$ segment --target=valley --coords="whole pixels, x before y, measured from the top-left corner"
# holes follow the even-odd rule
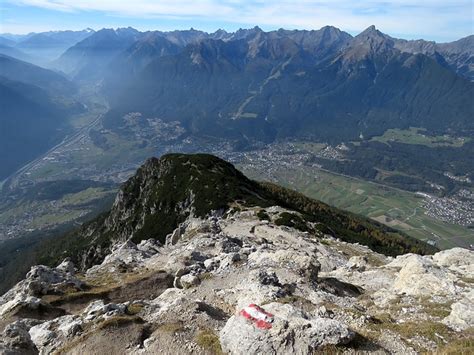
[[[472,180],[474,145],[472,138],[472,73],[464,63],[471,54],[473,36],[451,44],[441,44],[434,48],[432,43],[394,39],[371,26],[354,37],[334,27],[326,26],[316,31],[264,31],[257,27],[232,33],[222,32],[208,33],[196,30],[167,32],[155,31],[141,32],[132,28],[107,29],[72,33],[45,33],[46,37],[65,36],[77,42],[48,65],[54,72],[2,54],[6,90],[29,95],[17,97],[18,103],[8,115],[21,115],[45,129],[40,147],[28,146],[28,133],[12,139],[8,149],[24,151],[20,160],[7,156],[14,164],[4,174],[0,207],[0,240],[16,238],[31,232],[53,230],[62,226],[80,224],[105,208],[120,184],[127,180],[147,158],[173,152],[191,153],[200,152],[212,153],[235,164],[252,178],[277,182],[335,206],[366,216],[442,248],[474,244],[474,187]],[[41,125],[33,112],[22,113],[20,102],[32,99],[56,120]],[[49,193],[52,189],[59,191],[42,198],[36,192]],[[27,54],[29,39],[22,48]],[[402,85],[406,93],[400,95]]]
[[[72,178],[102,182],[109,187],[88,188],[73,194],[65,194],[51,201],[26,201],[18,198],[14,204],[0,204],[1,233],[4,239],[20,236],[22,231],[55,227],[62,224],[83,220],[83,216],[90,215],[91,207],[108,198],[116,191],[116,187],[134,173],[138,166],[150,156],[159,156],[168,152],[206,152],[214,154],[235,164],[249,177],[259,180],[271,181],[296,190],[334,206],[368,217],[444,249],[459,246],[468,247],[474,243],[474,232],[468,226],[473,224],[474,200],[468,189],[462,189],[455,195],[444,197],[412,192],[385,185],[380,181],[369,181],[327,170],[313,161],[315,157],[327,160],[342,161],[347,145],[332,146],[326,143],[303,142],[282,142],[265,145],[248,151],[235,151],[226,140],[189,136],[179,123],[164,123],[153,119],[153,132],[148,125],[142,126],[131,118],[127,128],[133,135],[125,138],[114,132],[104,129],[99,116],[78,129],[78,133],[65,140],[40,158],[24,167],[10,180],[8,186],[25,187],[41,182],[67,180]],[[91,137],[92,130],[102,138]]]

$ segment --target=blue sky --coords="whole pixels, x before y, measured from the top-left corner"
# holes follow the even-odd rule
[[[473,0],[369,0],[365,1],[349,0],[275,0],[271,1],[255,0],[176,0],[172,1],[150,0],[128,0],[124,1],[104,0],[0,0],[0,33],[23,33],[70,29],[77,30],[89,27],[94,29],[131,26],[141,30],[165,30],[194,28],[209,31],[221,28],[232,31],[257,25],[266,30],[282,28],[293,29],[318,29],[325,25],[333,25],[352,34],[356,34],[372,24],[383,32],[396,37],[411,39],[420,38],[439,41],[451,41],[474,33],[473,19],[474,15]]]

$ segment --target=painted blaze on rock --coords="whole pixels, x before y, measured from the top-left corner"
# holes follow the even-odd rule
[[[243,308],[239,313],[239,314],[247,319],[253,323],[257,327],[261,329],[268,329],[272,328],[272,325],[274,318],[273,314],[267,312],[259,306],[255,304],[251,304],[248,306]]]

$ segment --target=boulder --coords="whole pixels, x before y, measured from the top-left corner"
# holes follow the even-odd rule
[[[357,271],[364,271],[370,266],[368,262],[368,260],[366,256],[354,256],[350,258],[345,266],[347,269]]]
[[[36,310],[43,306],[46,308],[50,306],[49,304],[43,301],[39,298],[31,296],[24,292],[19,292],[10,299],[4,303],[0,307],[0,316],[3,316],[17,309],[23,309]],[[9,296],[7,293],[5,296]]]
[[[66,258],[63,262],[56,267],[56,270],[61,271],[67,274],[74,275],[76,271],[76,268],[74,264],[71,260],[70,258]]]
[[[89,304],[89,306],[84,310],[85,318],[88,321],[99,319],[104,319],[119,315],[122,315],[126,313],[127,306],[124,304],[116,304],[112,303],[106,304],[101,300],[97,300]]]
[[[387,266],[399,265],[400,259],[403,259],[402,267],[397,277],[394,282],[392,289],[399,294],[403,293],[407,295],[416,296],[449,295],[454,295],[458,292],[458,288],[455,284],[457,277],[444,268],[440,268],[434,264],[430,258],[412,254],[401,257],[398,257]]]
[[[234,315],[228,321],[220,333],[220,340],[223,351],[232,354],[305,354],[313,352],[323,346],[330,344],[334,345],[347,343],[354,337],[354,333],[343,324],[336,320],[327,318],[312,318],[288,304],[271,303],[263,308],[274,316],[270,327],[259,327],[257,322],[248,319],[241,314]]]
[[[214,258],[210,258],[204,261],[204,266],[206,269],[206,271],[212,271],[218,268],[220,264],[220,258],[218,257],[212,257]]]
[[[0,354],[18,355],[23,354],[28,355],[33,354],[37,354],[38,350],[32,340],[28,331],[37,322],[26,320],[19,320],[6,326],[0,339]]]
[[[309,281],[313,282],[317,280],[318,273],[320,269],[320,265],[314,254],[312,255],[303,251],[300,252],[292,250],[278,250],[274,251],[263,248],[249,255],[248,261],[252,266],[259,267],[277,267],[289,269],[304,277]]]
[[[62,346],[67,341],[71,339],[82,331],[82,326],[83,322],[80,316],[74,315],[66,315],[34,326],[29,329],[29,334],[40,354],[50,354]]]
[[[444,250],[433,255],[432,258],[435,263],[440,266],[448,268],[461,274],[465,277],[474,278],[474,251],[462,248],[451,248],[453,249]]]
[[[78,290],[83,289],[84,283],[72,275],[69,271],[64,271],[61,269],[56,269],[41,265],[37,266],[33,266],[26,276],[25,280],[27,284],[26,287],[31,295],[42,295],[46,294],[50,291],[59,292],[65,287],[73,287]],[[67,261],[66,264],[60,264],[66,269],[71,266]]]
[[[239,252],[239,251],[242,247],[242,242],[241,240],[237,238],[225,237],[220,243],[220,248],[222,253],[234,253]]]
[[[154,255],[160,252],[160,247],[161,249],[162,245],[158,240],[154,239],[147,239],[149,240],[144,240],[140,242],[137,246],[137,249],[148,254],[150,256]]]
[[[186,230],[186,224],[181,224],[170,234],[166,236],[165,243],[166,246],[171,246],[176,244],[180,239],[185,232]]]
[[[474,290],[471,290],[466,296],[459,301],[452,304],[451,308],[451,312],[449,316],[443,319],[443,323],[447,325],[453,329],[457,331],[462,331],[472,327],[474,327]]]

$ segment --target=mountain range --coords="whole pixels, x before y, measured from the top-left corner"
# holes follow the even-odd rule
[[[81,31],[53,31],[37,33],[30,33],[26,35],[18,35],[0,34],[0,53],[5,54],[23,60],[27,59],[32,63],[48,67],[49,63],[58,57],[65,51],[72,46],[83,40],[95,32],[90,29],[86,29]]]
[[[391,128],[422,127],[437,133],[452,132],[465,135],[473,132],[474,92],[473,85],[474,37],[470,36],[455,42],[439,44],[421,40],[411,41],[396,39],[382,33],[372,26],[354,37],[334,27],[328,26],[313,31],[283,30],[264,32],[260,28],[242,29],[232,33],[221,30],[211,33],[195,30],[163,32],[159,31],[140,32],[132,28],[49,32],[29,35],[23,38],[5,38],[0,42],[7,55],[27,60],[28,56],[40,57],[44,47],[47,52],[61,47],[64,53],[48,65],[56,71],[61,71],[71,80],[82,85],[98,84],[111,109],[104,119],[105,127],[125,133],[123,117],[130,112],[139,112],[148,117],[158,117],[165,121],[180,121],[191,134],[238,140],[243,142],[260,141],[268,142],[283,138],[300,138],[339,142],[378,135]],[[11,48],[13,40],[21,41]]]
[[[423,127],[435,132],[472,132],[474,127],[472,98],[474,94],[472,80],[473,36],[448,44],[437,44],[432,42],[399,40],[383,34],[372,26],[354,37],[329,25],[317,31],[291,31],[283,30],[264,32],[258,27],[233,33],[221,31],[210,34],[198,31],[150,32],[142,33],[132,29],[101,30],[69,49],[57,60],[56,66],[75,80],[100,82],[103,92],[110,102],[111,110],[105,120],[107,127],[113,129],[123,125],[122,117],[129,112],[140,112],[147,116],[182,122],[191,133],[212,135],[219,137],[267,141],[289,137],[318,139],[329,141],[344,141],[380,134],[390,128]]]

